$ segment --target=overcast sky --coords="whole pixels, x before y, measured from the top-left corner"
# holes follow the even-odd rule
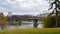
[[[24,14],[37,15],[42,13],[49,12],[47,11],[49,7],[49,3],[45,0],[0,0],[0,12],[3,12],[6,16],[8,12],[12,12],[12,14],[21,14],[19,15]]]

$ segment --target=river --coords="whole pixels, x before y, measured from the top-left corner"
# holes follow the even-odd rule
[[[19,28],[33,28],[33,22],[29,22],[28,24],[27,22],[25,23],[25,22],[20,25],[21,26],[16,25],[18,26],[11,25],[6,27],[6,29],[13,29],[18,27]],[[43,24],[39,24],[42,22],[38,22],[38,28],[43,28]],[[0,29],[1,29],[1,28],[0,27]]]

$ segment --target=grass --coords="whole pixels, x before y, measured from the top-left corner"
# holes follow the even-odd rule
[[[60,28],[33,28],[31,29],[17,29],[5,30],[0,30],[0,34],[60,34]]]

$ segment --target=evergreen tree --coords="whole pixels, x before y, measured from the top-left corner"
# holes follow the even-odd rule
[[[49,11],[51,9],[53,9],[52,14],[51,12],[49,15],[50,16],[53,14],[57,15],[55,16],[56,18],[55,17],[56,23],[56,27],[58,27],[58,16],[60,8],[60,1],[59,0],[49,0],[49,1],[50,5]],[[53,7],[54,4],[55,6],[55,8],[53,10],[54,5]],[[50,3],[52,1],[54,2]]]

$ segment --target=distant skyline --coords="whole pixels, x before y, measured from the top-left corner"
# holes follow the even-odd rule
[[[2,12],[6,15],[9,13],[7,12],[12,12],[12,14],[17,14],[24,15],[25,14],[36,15],[46,12],[50,12],[48,11],[49,5],[49,3],[45,0],[0,0],[0,12]]]

